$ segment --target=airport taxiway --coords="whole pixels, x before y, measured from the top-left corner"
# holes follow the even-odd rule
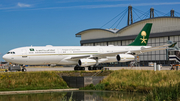
[[[41,68],[35,67],[26,67],[27,71],[74,71],[74,67],[39,67]],[[118,70],[125,69],[140,70],[153,70],[154,68],[155,67],[150,67],[146,66],[148,67],[103,67],[105,68],[109,68],[109,70]],[[170,70],[170,66],[164,66],[160,69],[163,70]],[[88,69],[86,66],[85,70],[88,71]]]

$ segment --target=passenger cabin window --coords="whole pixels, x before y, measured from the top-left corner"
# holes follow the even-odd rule
[[[7,52],[7,54],[15,54],[15,52]]]

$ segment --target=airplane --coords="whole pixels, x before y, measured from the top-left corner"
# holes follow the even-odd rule
[[[85,70],[85,67],[88,67],[88,70],[96,70],[104,68],[98,64],[102,63],[119,62],[124,62],[131,61],[135,60],[135,56],[136,56],[145,52],[155,51],[159,50],[163,50],[168,48],[168,46],[175,46],[171,44],[167,44],[160,46],[155,47],[147,46],[148,41],[152,25],[152,23],[146,23],[146,24],[132,43],[127,46],[111,46],[113,45],[107,46],[53,46],[49,45],[43,46],[38,46],[22,47],[10,50],[8,53],[4,55],[3,58],[5,61],[17,64],[26,65],[41,65],[50,64],[71,65],[75,65],[74,70]],[[23,67],[22,71],[26,71],[26,67]],[[175,44],[177,43],[172,43]]]

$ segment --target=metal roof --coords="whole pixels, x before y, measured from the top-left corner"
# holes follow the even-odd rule
[[[122,27],[124,28],[117,30],[119,31],[114,31],[107,29],[96,28],[88,29],[82,31],[76,34],[76,37],[81,37],[81,34],[84,32],[92,30],[98,30],[107,31],[113,34],[115,34],[121,31],[130,27],[134,25],[142,22],[145,21],[153,19],[167,18],[176,18],[180,19],[180,17],[175,17],[163,16],[165,17],[160,17],[150,18],[138,21],[128,26]]]

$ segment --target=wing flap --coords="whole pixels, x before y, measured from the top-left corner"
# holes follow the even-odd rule
[[[127,51],[120,51],[116,52],[111,52],[107,53],[95,54],[91,56],[101,58],[106,58],[108,56],[116,56],[118,54],[123,54],[129,52]]]
[[[91,56],[89,55],[84,55],[80,56],[76,56],[69,58],[73,60],[78,60],[83,58],[87,58]]]
[[[84,58],[94,59],[97,58],[106,58],[108,56],[116,56],[118,54],[123,54],[129,52],[127,51],[118,51],[120,52],[116,52],[104,53],[97,54],[89,55],[84,55],[78,56],[74,56],[69,59],[74,60],[78,60]]]
[[[132,53],[141,54],[142,53],[154,51],[167,49],[169,46],[170,45],[172,44],[166,44],[164,45],[163,45],[155,47],[147,48],[143,48],[140,50],[135,51],[131,51]]]

